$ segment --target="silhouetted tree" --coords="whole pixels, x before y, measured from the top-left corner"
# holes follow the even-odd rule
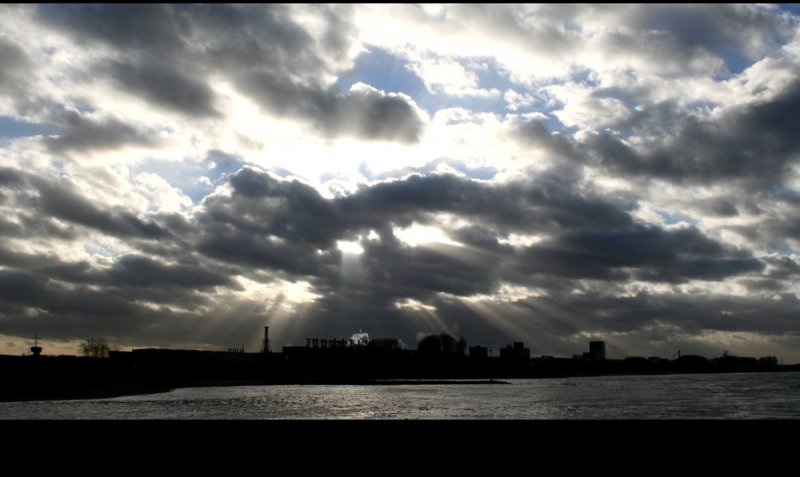
[[[456,341],[456,339],[447,333],[443,333],[436,335],[429,335],[425,337],[418,343],[418,352],[429,354],[438,353],[447,353],[452,354],[457,353],[462,355],[466,353],[467,343],[463,337]]]
[[[770,366],[773,367],[778,365],[778,358],[775,356],[767,356],[759,358],[759,364],[766,366]]]
[[[93,338],[90,338],[79,345],[82,356],[97,358],[107,358],[109,355],[109,347],[104,338],[97,339]]]
[[[378,338],[369,341],[368,347],[377,348],[393,350],[400,349],[399,340],[395,338]]]
[[[440,333],[439,338],[441,345],[441,351],[445,353],[455,353],[456,349],[456,342],[455,338],[450,335],[445,333]]]
[[[418,344],[418,352],[426,354],[433,354],[441,352],[441,345],[440,340],[438,335],[428,335],[421,340]]]

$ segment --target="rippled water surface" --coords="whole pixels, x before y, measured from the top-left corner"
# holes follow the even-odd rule
[[[0,419],[683,419],[704,418],[743,419],[766,418],[800,418],[800,373],[639,376],[619,376],[526,380],[509,380],[509,385],[384,385],[362,386],[338,385],[296,385],[184,388],[165,393],[90,400],[0,403]]]

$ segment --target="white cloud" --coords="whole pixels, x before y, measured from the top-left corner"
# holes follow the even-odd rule
[[[462,63],[451,59],[443,58],[434,58],[422,56],[409,63],[408,67],[423,80],[427,89],[433,93],[442,93],[457,96],[472,96],[495,97],[500,96],[500,91],[496,89],[490,89],[480,88],[478,75],[473,71],[466,69]]]

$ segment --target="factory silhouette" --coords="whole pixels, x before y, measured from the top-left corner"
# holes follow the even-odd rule
[[[195,386],[261,384],[388,384],[458,383],[485,384],[503,383],[502,379],[547,378],[617,374],[641,374],[788,371],[800,370],[800,365],[783,366],[774,356],[758,358],[729,356],[726,351],[720,358],[709,359],[695,355],[680,355],[673,360],[657,357],[629,357],[621,360],[607,359],[605,341],[590,341],[588,351],[565,358],[543,355],[535,358],[522,342],[514,342],[493,353],[484,346],[468,346],[464,338],[458,340],[444,333],[427,336],[420,341],[416,350],[403,349],[398,339],[386,338],[370,340],[366,333],[356,333],[349,339],[307,338],[305,346],[284,346],[280,352],[273,352],[270,345],[269,328],[265,327],[261,351],[248,353],[242,348],[214,351],[146,348],[129,351],[110,351],[100,357],[44,356],[37,336],[28,356],[0,356],[0,371],[4,385],[0,389],[0,400],[55,399],[88,398],[163,391],[178,387]]]

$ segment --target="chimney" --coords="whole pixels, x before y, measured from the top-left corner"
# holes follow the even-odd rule
[[[266,326],[264,328],[264,336],[262,348],[262,353],[271,353],[268,330],[269,328],[270,327]]]

